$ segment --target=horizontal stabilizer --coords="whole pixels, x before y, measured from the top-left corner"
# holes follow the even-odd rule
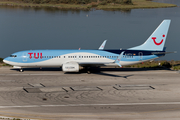
[[[173,51],[175,52],[153,52],[150,54],[157,55],[166,54],[173,53],[177,53],[177,51]]]

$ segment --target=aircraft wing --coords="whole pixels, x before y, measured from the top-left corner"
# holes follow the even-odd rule
[[[122,67],[120,64],[121,59],[124,53],[124,51],[123,51],[114,62],[79,62],[78,64],[82,66],[105,66],[107,64],[115,63],[116,64],[121,67]]]
[[[109,62],[105,63],[99,62],[94,63],[96,62],[79,62],[78,64],[81,66],[105,66],[105,64],[109,64]]]

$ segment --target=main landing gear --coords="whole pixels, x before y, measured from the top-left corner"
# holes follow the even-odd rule
[[[19,72],[23,72],[25,71],[21,68],[20,70],[19,68]]]

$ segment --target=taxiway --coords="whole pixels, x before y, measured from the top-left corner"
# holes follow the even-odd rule
[[[122,120],[179,120],[180,116],[180,73],[176,71],[166,70],[138,69],[133,69],[129,70],[125,69],[102,69],[102,71],[89,74],[85,73],[79,73],[65,74],[58,69],[29,69],[22,73],[12,69],[9,67],[0,67],[0,116],[4,116],[14,118],[39,119],[44,119],[83,120],[97,119]]]

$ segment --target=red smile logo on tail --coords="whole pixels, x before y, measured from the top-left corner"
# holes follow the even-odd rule
[[[163,38],[161,41],[162,42],[157,43],[156,41],[156,37],[152,37],[153,40],[156,45],[161,45],[163,42]],[[162,35],[162,36],[164,39],[165,35]]]

